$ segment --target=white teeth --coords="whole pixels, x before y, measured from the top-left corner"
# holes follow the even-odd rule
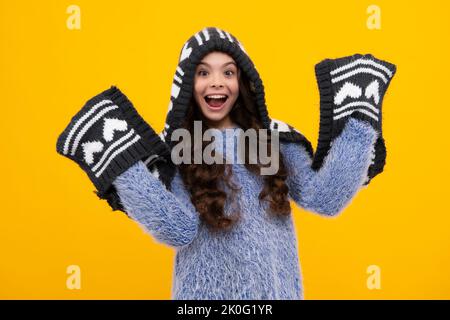
[[[224,95],[209,95],[205,97],[209,98],[216,99],[226,98],[228,96]]]

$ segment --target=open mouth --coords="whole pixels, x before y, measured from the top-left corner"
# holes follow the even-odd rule
[[[216,109],[221,108],[224,104],[227,101],[228,97],[227,95],[209,95],[204,97],[206,102],[211,108]]]

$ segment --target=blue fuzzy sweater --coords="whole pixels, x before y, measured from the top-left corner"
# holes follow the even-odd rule
[[[158,241],[177,249],[173,276],[172,299],[303,299],[302,275],[298,257],[297,241],[292,217],[276,218],[266,213],[267,201],[259,202],[258,197],[263,185],[262,177],[250,173],[243,164],[233,164],[233,179],[242,188],[237,194],[241,212],[240,221],[231,231],[214,234],[201,222],[177,171],[171,186],[171,192],[155,177],[149,171],[141,160],[115,179],[114,183],[126,212]],[[311,169],[312,160],[302,145],[284,142],[279,145],[289,173],[287,181],[290,197],[298,205],[307,210],[328,216],[334,216],[344,209],[362,186],[371,160],[371,151],[378,135],[369,124],[350,117],[340,136],[335,139],[321,169],[316,172]],[[237,139],[232,141],[226,140],[225,148],[237,145]],[[225,215],[229,207],[225,204]]]

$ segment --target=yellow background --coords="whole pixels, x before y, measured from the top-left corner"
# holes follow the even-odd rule
[[[327,219],[293,206],[306,299],[336,299],[450,298],[449,167],[449,39],[449,6],[447,1],[313,1],[309,3],[289,1],[178,1],[73,1],[0,1],[0,79],[1,101],[0,136],[1,146],[0,299],[170,299],[174,250],[158,243],[134,222],[119,211],[114,212],[93,193],[93,185],[77,165],[56,153],[56,140],[71,118],[89,98],[114,84],[126,93],[143,117],[158,132],[162,130],[169,100],[171,85],[181,47],[192,34],[207,26],[217,26],[230,32],[241,41],[260,72],[266,88],[266,98],[271,117],[286,121],[301,131],[316,147],[319,125],[319,98],[313,66],[324,58],[336,58],[356,53],[369,53],[396,64],[398,69],[383,103],[383,124],[388,153],[386,170],[361,191],[337,219]],[[66,267],[77,264],[81,269],[81,290],[66,289]],[[68,30],[66,8],[73,3],[81,8],[81,30]],[[366,8],[372,4],[381,7],[381,30],[368,30]],[[366,285],[368,265],[378,265],[381,269],[381,290],[369,290]]]

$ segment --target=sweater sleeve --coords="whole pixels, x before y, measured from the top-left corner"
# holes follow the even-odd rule
[[[302,145],[291,143],[281,144],[281,148],[289,174],[286,182],[289,188],[289,193],[292,199],[300,206],[309,211],[329,216],[337,215],[348,205],[357,192],[363,185],[367,176],[368,169],[371,163],[373,150],[378,134],[369,124],[361,120],[351,118],[346,125],[342,132],[333,142],[329,152],[324,160],[323,166],[317,171],[313,170],[311,166],[313,160]]]
[[[131,218],[136,221],[159,242],[165,244],[175,247],[179,247],[189,244],[195,237],[197,233],[199,221],[199,217],[198,213],[190,200],[189,194],[185,188],[178,171],[174,177],[171,186],[171,191],[168,190],[162,182],[151,174],[143,162],[139,161],[117,177],[113,183],[116,188],[121,201],[126,211]]]

